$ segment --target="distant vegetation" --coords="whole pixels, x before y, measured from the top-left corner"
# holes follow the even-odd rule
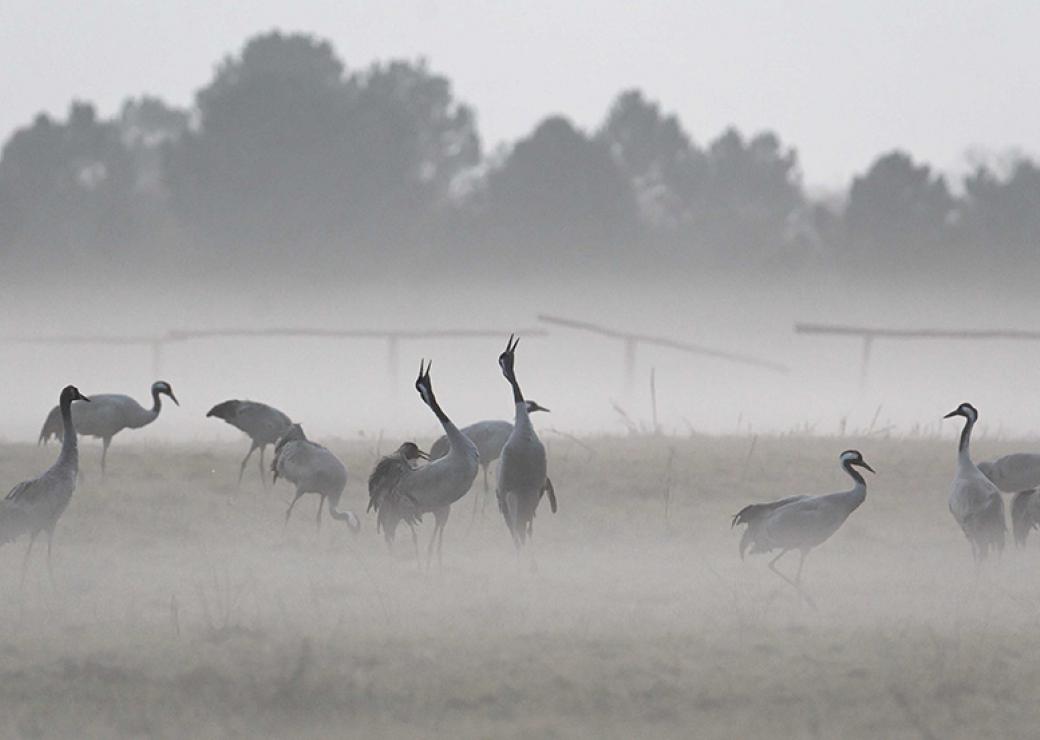
[[[1017,269],[1040,267],[1040,166],[1022,155],[979,167],[954,189],[938,174],[900,150],[882,154],[840,194],[820,202],[805,193],[796,150],[770,131],[749,136],[731,128],[700,146],[677,119],[637,90],[621,91],[597,131],[583,132],[559,114],[547,117],[529,134],[502,151],[484,152],[473,108],[455,98],[451,82],[421,62],[394,61],[348,71],[329,43],[308,35],[271,33],[252,38],[198,90],[192,110],[178,110],[151,96],[127,100],[118,116],[104,121],[89,102],[73,102],[64,121],[42,115],[7,138],[0,159],[0,256],[17,267],[40,268],[60,263],[81,269],[114,265],[144,269],[160,266],[217,271],[245,263],[259,269],[352,269],[357,275],[387,268],[404,277],[455,264],[492,275],[497,269],[618,271],[627,267],[678,274],[705,267],[768,271],[821,265],[844,270],[897,270],[985,264]]]

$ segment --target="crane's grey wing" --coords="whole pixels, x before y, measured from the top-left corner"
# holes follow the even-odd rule
[[[40,493],[42,488],[39,484],[39,479],[32,479],[18,484],[9,492],[5,498],[6,501],[28,503],[34,500]]]
[[[63,437],[63,424],[60,413],[60,407],[54,406],[46,418],[41,430],[38,440],[38,444],[46,444],[52,436],[60,441]]]
[[[399,484],[412,470],[411,466],[402,458],[396,455],[382,457],[375,467],[369,477],[368,486],[370,497],[368,511],[379,510],[381,504],[387,495],[396,492]],[[410,493],[404,492],[404,496],[415,504],[415,499]]]
[[[981,472],[1003,491],[1008,492],[1017,492],[1040,487],[1040,455],[1029,453],[1015,453],[1000,458],[990,463],[981,463],[977,466]]]
[[[277,440],[292,424],[290,418],[282,412],[268,405],[257,402],[240,402],[236,410],[234,421],[229,422],[254,438],[272,442]]]
[[[750,525],[758,522],[777,509],[793,502],[809,498],[807,495],[795,495],[771,502],[747,505],[733,516],[731,522],[731,528],[739,524],[746,524]]]

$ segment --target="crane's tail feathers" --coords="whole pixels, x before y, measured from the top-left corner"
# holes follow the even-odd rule
[[[1040,499],[1037,498],[1037,489],[1031,489],[1014,494],[1011,504],[1011,512],[1012,530],[1015,543],[1021,547],[1025,546],[1028,535],[1031,530],[1040,526],[1040,519],[1037,504]]]
[[[38,441],[38,445],[44,445],[53,437],[57,439],[61,439],[63,432],[63,427],[59,408],[55,407],[50,412],[46,418],[39,435]]]
[[[979,559],[984,559],[991,551],[1002,552],[1005,546],[1007,530],[1003,501],[997,493],[986,506],[966,516],[962,526],[967,536],[979,553]]]

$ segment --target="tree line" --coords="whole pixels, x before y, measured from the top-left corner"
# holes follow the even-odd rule
[[[978,167],[953,189],[943,176],[902,150],[883,153],[836,198],[814,199],[805,192],[796,150],[770,131],[748,136],[732,128],[699,146],[678,120],[638,90],[621,91],[595,131],[583,131],[563,116],[549,116],[510,147],[484,152],[473,108],[456,98],[450,81],[421,62],[392,61],[349,72],[328,42],[311,36],[273,32],[250,39],[238,54],[223,59],[187,111],[150,96],[128,99],[114,118],[100,118],[91,103],[73,102],[63,120],[42,115],[9,136],[0,155],[0,254],[24,265],[133,265],[192,264],[210,270],[239,266],[295,268],[320,274],[332,267],[368,271],[384,267],[405,275],[437,269],[617,270],[619,266],[666,273],[710,266],[765,270],[820,265],[901,269],[932,264],[984,262],[1014,266],[1036,262],[1040,240],[1040,167],[1024,155]]]

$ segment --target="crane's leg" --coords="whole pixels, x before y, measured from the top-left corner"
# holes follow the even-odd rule
[[[519,561],[522,544],[519,520],[519,498],[517,494],[513,492],[508,492],[505,497],[507,518],[507,524],[514,543],[517,559]]]
[[[322,513],[325,506],[326,498],[323,494],[320,499],[317,513],[316,522],[316,529],[320,532],[321,523],[322,519]]]
[[[35,539],[39,533],[35,531],[30,534],[29,542],[23,561],[20,583],[20,587],[24,587],[24,583],[30,558],[31,552]]]
[[[296,492],[295,496],[289,506],[285,516],[285,525],[286,527],[292,512],[295,505],[300,498],[304,494],[302,490],[298,488]]]
[[[52,588],[56,589],[52,565],[51,555],[52,555],[53,528],[49,528],[47,531],[47,565],[48,573]]]
[[[264,457],[267,444],[263,444],[259,446],[260,455],[259,458],[259,469],[261,482],[263,488],[267,488],[267,484],[265,474],[265,464]]]
[[[444,531],[450,512],[450,507],[446,507],[443,511],[443,517],[434,516],[439,520],[439,532],[437,553],[438,557],[438,564],[440,569],[443,569],[443,560],[442,556],[443,552],[443,543]]]
[[[241,485],[245,468],[251,456],[257,447],[256,442],[252,442],[248,452],[241,462],[240,466],[240,470],[238,478],[238,485]]]
[[[800,587],[800,580],[802,565],[804,562],[805,554],[803,554],[799,565],[798,574],[795,581],[791,579],[776,568],[775,563],[790,550],[782,550],[769,564],[769,568],[779,577],[794,588],[800,597],[816,611],[817,606],[810,596]]]
[[[102,479],[104,480],[106,472],[106,462],[107,454],[109,447],[111,443],[111,437],[104,437],[103,440],[103,449],[101,461],[101,465]]]
[[[482,497],[475,491],[473,491],[474,503],[470,526],[471,530],[478,513],[478,507]],[[486,466],[482,465],[484,477],[484,484],[485,496],[488,488],[487,471]]]
[[[427,551],[426,569],[428,573],[432,563],[432,558],[437,535],[438,526],[435,522],[431,537],[429,541]]]
[[[418,535],[415,526],[410,523],[408,525],[410,529],[416,558],[416,562],[421,572],[422,569],[422,562],[420,552]]]

